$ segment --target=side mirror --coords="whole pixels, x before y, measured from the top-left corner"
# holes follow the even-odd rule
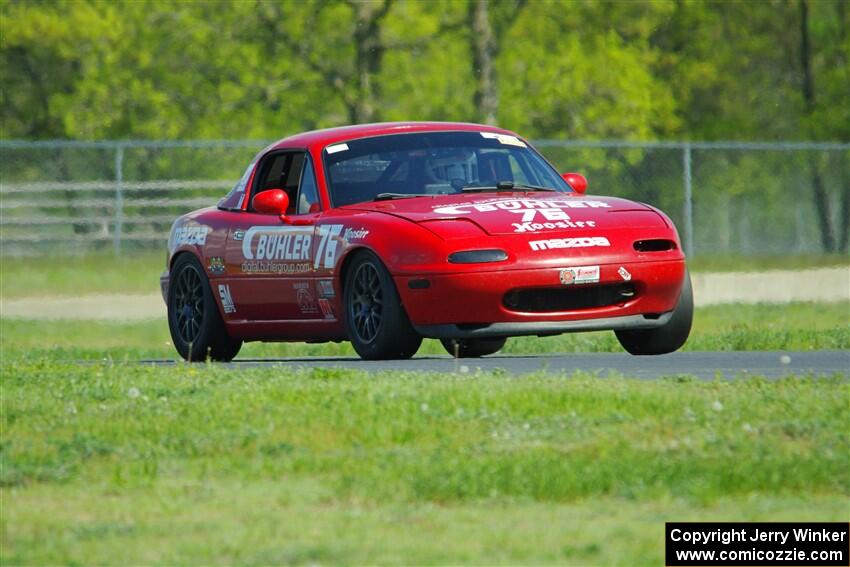
[[[271,189],[260,192],[253,198],[252,205],[255,211],[262,214],[273,214],[282,216],[286,214],[289,204],[289,199],[287,193],[281,189]]]
[[[582,194],[586,191],[588,183],[587,179],[582,175],[578,173],[563,173],[562,177],[577,193]]]

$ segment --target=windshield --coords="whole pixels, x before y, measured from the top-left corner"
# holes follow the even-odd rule
[[[542,189],[571,192],[571,188],[547,162],[524,142],[513,136],[484,132],[430,132],[380,136],[355,140],[328,146],[324,153],[330,195],[333,206],[339,206],[383,198],[460,193],[471,190],[508,190],[515,186],[517,190]]]

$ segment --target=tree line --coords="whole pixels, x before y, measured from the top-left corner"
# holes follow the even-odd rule
[[[847,0],[730,0],[719,2],[691,0],[341,0],[69,1],[0,0],[0,116],[3,138],[50,139],[115,139],[278,138],[288,133],[343,124],[389,120],[456,120],[495,123],[534,138],[582,139],[805,140],[850,141],[850,18]],[[845,155],[839,203],[831,205],[824,160],[815,155],[806,164],[826,250],[847,250],[850,191]]]

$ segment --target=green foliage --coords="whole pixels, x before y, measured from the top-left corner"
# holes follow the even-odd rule
[[[276,138],[285,133],[367,119],[470,119],[475,117],[467,0],[423,2],[383,0],[361,3],[338,0],[298,2],[225,1],[195,2],[33,2],[5,0],[0,5],[4,38],[0,51],[1,113],[4,137],[97,139],[110,138]],[[700,139],[847,139],[850,36],[846,3],[841,0],[811,1],[809,17],[816,93],[814,110],[806,112],[800,87],[799,2],[589,2],[565,1],[491,2],[489,20],[494,33],[500,123],[534,137],[655,139],[673,137]]]
[[[473,0],[315,0],[271,2],[248,0],[101,2],[97,0],[43,2],[1,0],[0,117],[2,138],[142,139],[276,139],[295,132],[351,123],[387,120],[443,120],[482,121],[494,117],[499,124],[536,139],[850,140],[850,11],[847,0],[673,1],[490,0],[485,20],[493,39],[486,54],[494,87],[484,86],[470,13]],[[846,252],[850,236],[850,154],[846,152],[697,152],[693,153],[694,206],[700,220],[691,246],[697,252],[735,249],[747,253],[801,249],[818,240],[826,253]],[[680,151],[629,149],[559,149],[546,152],[561,169],[590,173],[594,190],[649,202],[666,209],[681,226],[683,205]],[[125,179],[237,178],[251,153],[137,149],[126,155]],[[114,161],[98,153],[75,159],[71,149],[47,160],[36,152],[10,159],[3,175],[18,180],[111,179]],[[794,208],[786,203],[790,193],[797,195]]]

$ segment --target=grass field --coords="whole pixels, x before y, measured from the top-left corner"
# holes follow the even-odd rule
[[[141,358],[176,358],[164,320],[138,323],[48,322],[0,319],[0,564],[321,564],[662,564],[664,521],[850,521],[850,384],[845,375],[819,379],[801,376],[772,381],[751,377],[704,382],[680,375],[649,382],[617,376],[539,374],[517,377],[503,373],[369,373],[345,370],[229,369],[215,365],[147,367],[131,363]],[[785,350],[850,349],[850,302],[832,304],[732,305],[697,309],[688,350]],[[2,297],[88,293],[150,293],[162,260],[158,255],[113,263],[108,256],[44,263],[2,262]],[[622,351],[611,332],[510,339],[505,353]],[[248,343],[241,357],[274,357],[354,354],[348,343],[319,345]],[[437,341],[425,341],[420,354],[444,354]]]
[[[813,350],[850,348],[850,302],[830,304],[800,303],[785,305],[729,305],[696,309],[693,331],[684,350]],[[172,359],[177,356],[171,344],[166,322],[157,320],[137,323],[8,320],[0,319],[0,353],[7,358],[37,358],[59,360],[93,359],[132,360],[143,358],[161,358]],[[522,337],[509,339],[503,353],[589,352],[623,352],[612,331],[590,333],[568,334],[552,337]],[[239,357],[266,357],[355,355],[348,342],[336,344],[274,343],[247,343]],[[418,354],[446,354],[439,342],[430,340],[424,342]]]
[[[4,360],[0,473],[2,563],[166,563],[480,563],[661,564],[665,520],[850,520],[850,444],[847,433],[850,387],[845,379],[788,378],[774,382],[753,378],[702,382],[682,377],[650,382],[582,375],[535,375],[517,378],[499,374],[372,374],[342,370],[230,370],[213,366],[154,368],[117,364],[82,365]]]

